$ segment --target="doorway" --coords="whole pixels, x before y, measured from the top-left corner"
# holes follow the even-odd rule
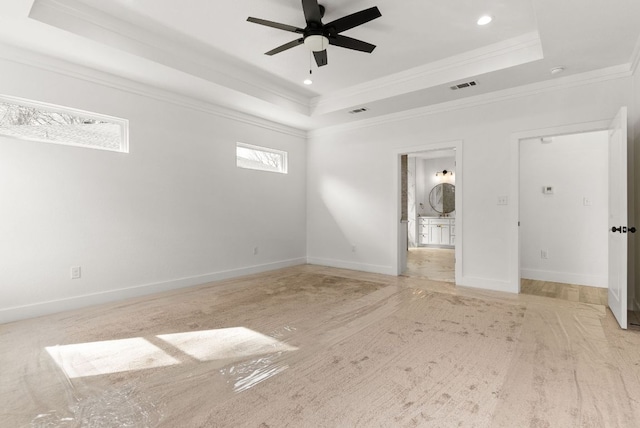
[[[608,214],[609,210],[608,189],[608,132],[604,130],[590,132],[523,139],[519,141],[520,165],[519,169],[520,261],[521,293],[530,294],[578,302],[607,305],[608,271]]]
[[[397,275],[408,276],[455,284],[457,279],[461,278],[462,266],[462,141],[456,141],[410,148],[398,152],[398,184],[396,188],[398,193],[398,231],[396,245],[398,256]]]
[[[608,212],[608,246],[607,250],[608,266],[608,306],[622,328],[627,329],[627,319],[628,297],[633,298],[634,264],[626,262],[634,259],[633,233],[637,230],[627,222],[634,219],[633,206],[633,196],[634,188],[633,177],[627,173],[627,153],[630,148],[627,137],[627,108],[622,106],[613,119],[528,131],[512,134],[510,138],[511,165],[510,170],[512,202],[509,209],[509,227],[511,231],[509,243],[510,254],[509,267],[509,287],[515,292],[521,292],[521,264],[519,195],[520,175],[520,141],[529,138],[541,138],[556,135],[576,134],[607,130],[608,140],[608,172],[607,181],[609,199]]]

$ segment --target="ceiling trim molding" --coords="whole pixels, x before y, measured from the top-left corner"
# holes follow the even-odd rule
[[[640,36],[637,41],[633,52],[631,58],[631,73],[634,74],[638,71],[638,68],[640,64]]]
[[[564,89],[624,78],[631,77],[630,64],[621,65],[593,71],[535,83],[475,96],[414,109],[382,116],[365,119],[358,122],[333,126],[308,131],[308,139],[333,135],[345,132],[413,119],[440,113],[489,104]]]
[[[313,98],[310,104],[312,115],[319,115],[370,102],[399,95],[417,90],[436,86],[441,84],[463,79],[493,71],[522,64],[543,58],[542,45],[538,32],[534,31],[517,37],[420,66],[350,87],[334,93]]]
[[[261,118],[208,102],[199,100],[189,96],[166,90],[93,69],[12,46],[0,43],[0,59],[28,66],[97,84],[110,88],[153,99],[239,122],[288,135],[306,139],[307,133],[306,131]]]
[[[28,17],[38,21],[112,47],[147,59],[226,87],[232,90],[275,104],[289,103],[292,109],[302,114],[309,115],[309,97],[284,88],[265,76],[255,75],[257,69],[245,70],[238,64],[233,64],[229,56],[221,52],[215,51],[199,41],[189,39],[179,34],[168,37],[161,35],[158,29],[140,27],[120,19],[100,10],[74,0],[36,0]],[[214,61],[215,56],[225,56],[224,60]]]

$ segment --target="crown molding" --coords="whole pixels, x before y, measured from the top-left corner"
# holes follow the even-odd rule
[[[607,68],[540,82],[524,85],[517,87],[461,99],[371,118],[352,123],[344,124],[308,131],[308,139],[323,137],[340,133],[423,117],[440,113],[478,106],[570,88],[623,78],[627,78],[632,76],[630,64],[624,64]]]
[[[640,63],[640,36],[637,41],[633,52],[631,58],[630,65],[631,73],[634,74],[638,72],[638,68]]]
[[[111,88],[169,103],[224,118],[303,139],[316,138],[339,133],[422,117],[454,110],[478,106],[557,90],[585,85],[632,76],[631,63],[522,86],[400,112],[371,118],[352,123],[325,127],[319,129],[307,131],[257,117],[185,95],[169,91],[93,69],[6,44],[0,43],[0,59],[87,81]]]
[[[239,122],[284,134],[304,139],[307,135],[306,131],[264,119],[205,101],[199,100],[189,96],[162,89],[121,77],[51,57],[35,52],[25,50],[21,48],[0,43],[0,59],[93,83],[110,88],[149,98]]]
[[[129,53],[190,74],[249,96],[257,98],[275,105],[285,106],[298,113],[309,116],[309,97],[298,92],[283,87],[281,82],[275,82],[273,78],[254,67],[243,64],[224,53],[213,49],[205,44],[177,33],[166,36],[167,29],[151,23],[143,28],[75,0],[35,0],[29,17],[38,21]]]
[[[541,42],[538,32],[534,31],[517,37],[420,66],[347,88],[335,93],[314,98],[311,102],[312,115],[319,115],[382,99],[388,98],[454,81],[465,79],[474,76],[542,59],[543,55]]]

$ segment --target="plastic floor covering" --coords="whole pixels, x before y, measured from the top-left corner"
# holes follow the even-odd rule
[[[29,320],[0,325],[0,427],[500,427],[640,427],[640,331],[622,331],[604,306],[529,296],[476,291],[417,278],[391,277],[307,265]]]

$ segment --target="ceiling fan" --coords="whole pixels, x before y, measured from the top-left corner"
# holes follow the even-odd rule
[[[303,37],[285,44],[265,53],[271,56],[299,45],[304,44],[313,52],[318,67],[328,64],[326,47],[330,45],[370,53],[374,50],[376,46],[366,42],[345,36],[340,33],[368,22],[381,16],[379,9],[374,7],[342,17],[327,24],[321,23],[326,8],[319,4],[317,0],[302,0],[302,4],[306,25],[305,29],[257,18],[249,17],[247,21],[295,33],[302,34]]]

